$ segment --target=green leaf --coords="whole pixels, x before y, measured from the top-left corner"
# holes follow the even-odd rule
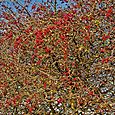
[[[72,60],[73,60],[73,56],[68,57]]]
[[[77,76],[72,76],[72,78],[75,78]]]

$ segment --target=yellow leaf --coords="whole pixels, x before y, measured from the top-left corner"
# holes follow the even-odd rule
[[[74,109],[74,103],[72,102],[71,104],[71,108]]]
[[[100,23],[100,21],[99,20],[95,20],[95,25],[99,25]]]

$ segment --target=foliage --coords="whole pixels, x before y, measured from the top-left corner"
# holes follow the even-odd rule
[[[114,86],[113,88],[114,82],[114,54],[114,33],[113,35],[114,27],[114,17],[112,16],[114,13],[113,5],[112,1],[90,0],[80,1],[82,0],[65,0],[61,2],[68,3],[71,7],[63,9],[61,8],[57,9],[56,6],[57,2],[51,2],[50,0],[42,4],[37,3],[33,4],[31,8],[31,12],[27,10],[27,5],[32,2],[25,1],[25,6],[21,5],[19,2],[15,1],[13,6],[18,10],[18,15],[10,8],[2,3],[1,23],[1,27],[0,48],[0,108],[1,114],[31,114],[29,115],[36,114],[65,114],[69,115],[80,114],[84,114],[88,115],[95,114],[103,114],[107,112],[109,114],[113,114],[113,106]],[[51,7],[55,9],[51,10]]]

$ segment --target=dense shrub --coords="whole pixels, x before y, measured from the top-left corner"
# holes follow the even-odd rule
[[[14,114],[15,115],[22,115],[28,114],[32,115],[51,114],[66,114],[68,115],[83,114],[87,115],[108,114],[112,115],[113,114],[114,78],[114,68],[115,64],[114,55],[114,33],[113,35],[114,27],[114,18],[113,16],[114,12],[113,5],[112,1],[90,0],[83,0],[85,1],[77,0],[65,0],[60,2],[65,3],[70,7],[64,9],[56,7],[57,3],[49,1],[43,4],[37,3],[33,4],[30,11],[28,10],[26,5],[32,4],[28,1],[25,1],[25,5],[21,5],[19,2],[9,3],[14,5],[10,7],[3,2],[1,4],[2,13],[1,14],[1,26],[0,49],[0,108],[1,114],[6,115]],[[17,11],[16,12],[11,8],[15,7]]]

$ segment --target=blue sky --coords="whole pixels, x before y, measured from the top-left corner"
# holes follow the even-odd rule
[[[44,3],[42,2],[47,0],[31,0],[31,4],[29,5],[27,9],[30,10],[31,10],[31,8],[34,3],[39,3],[37,2],[42,3]],[[13,4],[11,3],[14,3],[9,0],[4,0],[4,3],[8,5],[10,7],[15,11],[16,11],[14,7],[13,8]],[[57,0],[58,6],[59,8],[60,6],[64,8],[64,7],[68,7],[66,5],[66,3],[64,3],[62,4],[60,0]],[[16,0],[23,5],[24,5],[24,0]],[[14,0],[12,0],[12,1],[13,1]]]

